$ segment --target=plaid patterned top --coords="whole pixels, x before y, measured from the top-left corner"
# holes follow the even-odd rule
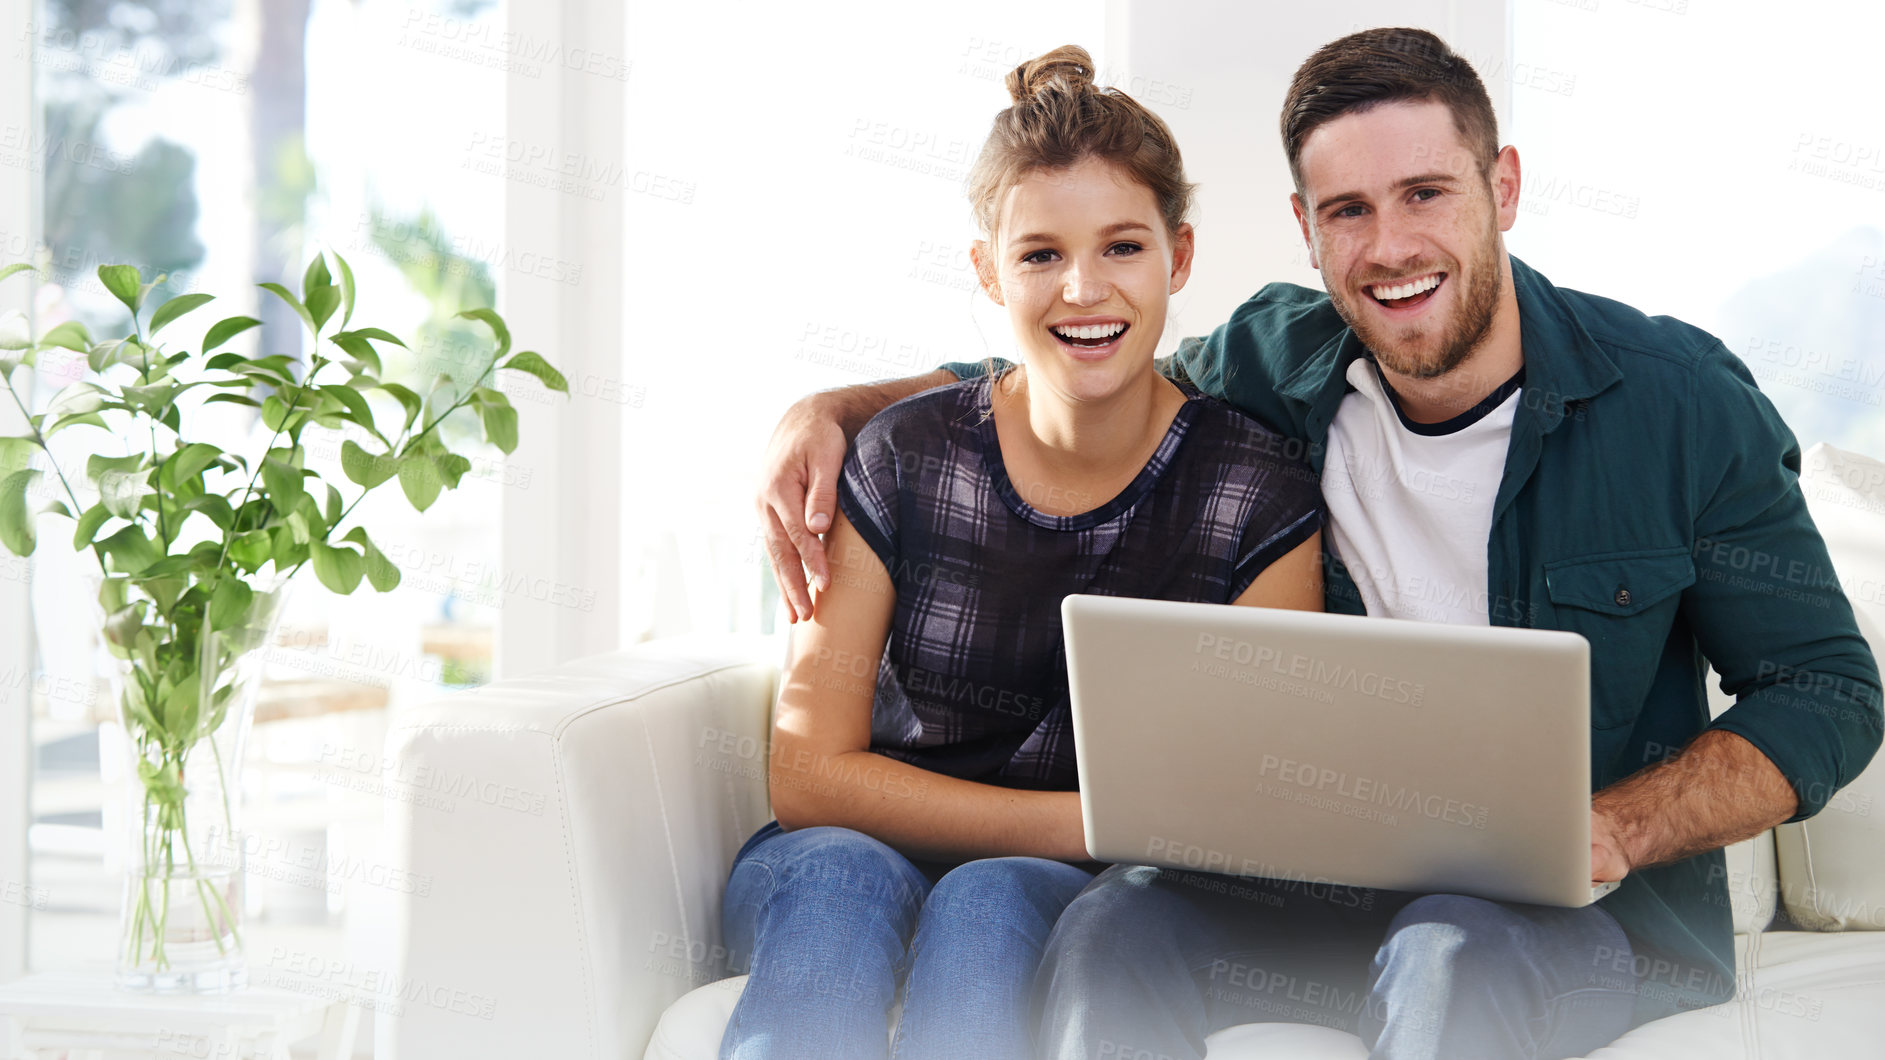
[[[1266,566],[1306,540],[1323,522],[1317,479],[1278,436],[1224,403],[1181,383],[1186,399],[1152,458],[1120,495],[1094,510],[1072,516],[1043,515],[1019,493],[1006,472],[990,410],[990,378],[983,376],[928,391],[892,405],[866,424],[848,453],[837,493],[842,510],[883,563],[896,588],[894,615],[876,685],[870,750],[941,774],[1014,788],[1070,790],[1078,787],[1059,604],[1073,593],[1227,603],[1239,596]]]

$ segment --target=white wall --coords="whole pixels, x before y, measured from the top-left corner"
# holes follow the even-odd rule
[[[1168,121],[1183,151],[1190,179],[1201,185],[1194,221],[1198,234],[1198,258],[1192,280],[1173,305],[1174,320],[1163,348],[1169,350],[1180,336],[1208,332],[1265,282],[1289,281],[1320,289],[1320,279],[1308,261],[1288,200],[1292,190],[1278,128],[1284,92],[1296,68],[1317,48],[1348,33],[1377,26],[1408,26],[1433,30],[1474,66],[1489,89],[1504,135],[1508,125],[1511,73],[1508,57],[1508,5],[1502,0],[1352,0],[1327,4],[1254,4],[1237,0],[1114,0],[1109,5],[1109,49],[1130,76],[1121,83]]]
[[[33,758],[29,736],[32,680],[23,678],[0,687],[0,895],[28,895],[26,840]],[[28,582],[11,576],[0,578],[0,675],[31,675],[34,659]],[[26,165],[0,165],[0,231],[26,234],[19,247],[34,246],[39,229],[32,169]],[[38,128],[32,63],[10,61],[0,64],[0,129],[16,131]],[[16,977],[25,971],[26,902],[0,900],[0,983]],[[0,310],[17,309],[30,312],[30,280],[17,275],[0,288]],[[32,0],[0,0],[0,27],[20,27],[32,19]],[[9,398],[0,410],[0,434],[18,435],[27,428]],[[27,570],[27,563],[0,552],[8,572]],[[14,261],[0,253],[0,266]],[[15,253],[12,240],[1,251]]]

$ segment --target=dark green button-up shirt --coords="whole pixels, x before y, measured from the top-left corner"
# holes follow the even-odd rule
[[[1489,619],[1495,625],[1573,630],[1591,643],[1591,787],[1596,791],[1674,752],[1711,724],[1746,738],[1777,766],[1799,795],[1796,821],[1812,815],[1867,765],[1881,741],[1879,670],[1857,626],[1797,482],[1801,456],[1795,439],[1742,363],[1710,334],[1668,317],[1650,317],[1615,301],[1559,288],[1513,257],[1525,375],[1487,545]],[[1222,397],[1291,439],[1319,475],[1330,423],[1346,392],[1345,369],[1364,349],[1319,290],[1273,283],[1245,303],[1211,337],[1182,343],[1175,366],[1206,392]],[[1636,873],[1602,903],[1632,938],[1644,986],[1638,1018],[1725,1001],[1735,992],[1732,926],[1724,854],[1718,850]],[[1362,614],[1360,598],[1341,564],[1330,555],[1326,583],[1328,610]],[[1737,703],[1711,723],[1703,677],[1710,662]],[[962,375],[980,366],[948,365]]]

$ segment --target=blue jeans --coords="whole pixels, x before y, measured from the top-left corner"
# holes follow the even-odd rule
[[[1033,857],[974,860],[956,867],[913,862],[879,841],[851,829],[818,826],[784,833],[774,821],[754,835],[737,856],[724,900],[723,925],[729,952],[746,958],[749,978],[720,1046],[723,1060],[781,1057],[828,1060],[876,1057],[1023,1058],[1032,1056],[1030,998],[1044,943],[1058,915],[1093,876],[1083,868]],[[895,1042],[890,1042],[888,1019],[901,987],[902,1009]]]
[[[1390,1060],[1546,1060],[1586,1054],[1630,1029],[1636,983],[1629,942],[1616,920],[1596,905],[1573,909],[1496,902],[1454,895],[1416,895],[1312,883],[1246,879],[1137,866],[1115,866],[1102,873],[1066,909],[1050,939],[1037,983],[1044,1056],[1162,1060],[1205,1056],[1205,1036],[1226,1027],[1251,1022],[1312,1022],[1358,1033],[1375,1058]]]

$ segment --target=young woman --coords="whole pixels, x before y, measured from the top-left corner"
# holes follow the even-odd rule
[[[839,485],[840,514],[826,539],[834,576],[796,638],[775,714],[770,763],[771,822],[737,856],[723,907],[728,946],[746,957],[751,977],[723,1038],[722,1057],[1021,1057],[1030,1054],[1029,998],[1042,945],[1060,912],[1091,878],[1078,800],[1059,604],[1074,592],[1320,610],[1320,498],[1311,472],[1283,458],[1277,437],[1224,404],[1161,377],[1152,363],[1171,297],[1188,279],[1195,240],[1185,217],[1192,192],[1167,126],[1125,94],[1094,87],[1089,54],[1069,45],[1020,66],[1006,80],[1015,104],[998,116],[971,177],[971,202],[985,236],[972,253],[984,289],[1008,313],[1026,366],[932,390],[885,409],[856,438]],[[903,1007],[894,1043],[887,1024],[899,998]]]

